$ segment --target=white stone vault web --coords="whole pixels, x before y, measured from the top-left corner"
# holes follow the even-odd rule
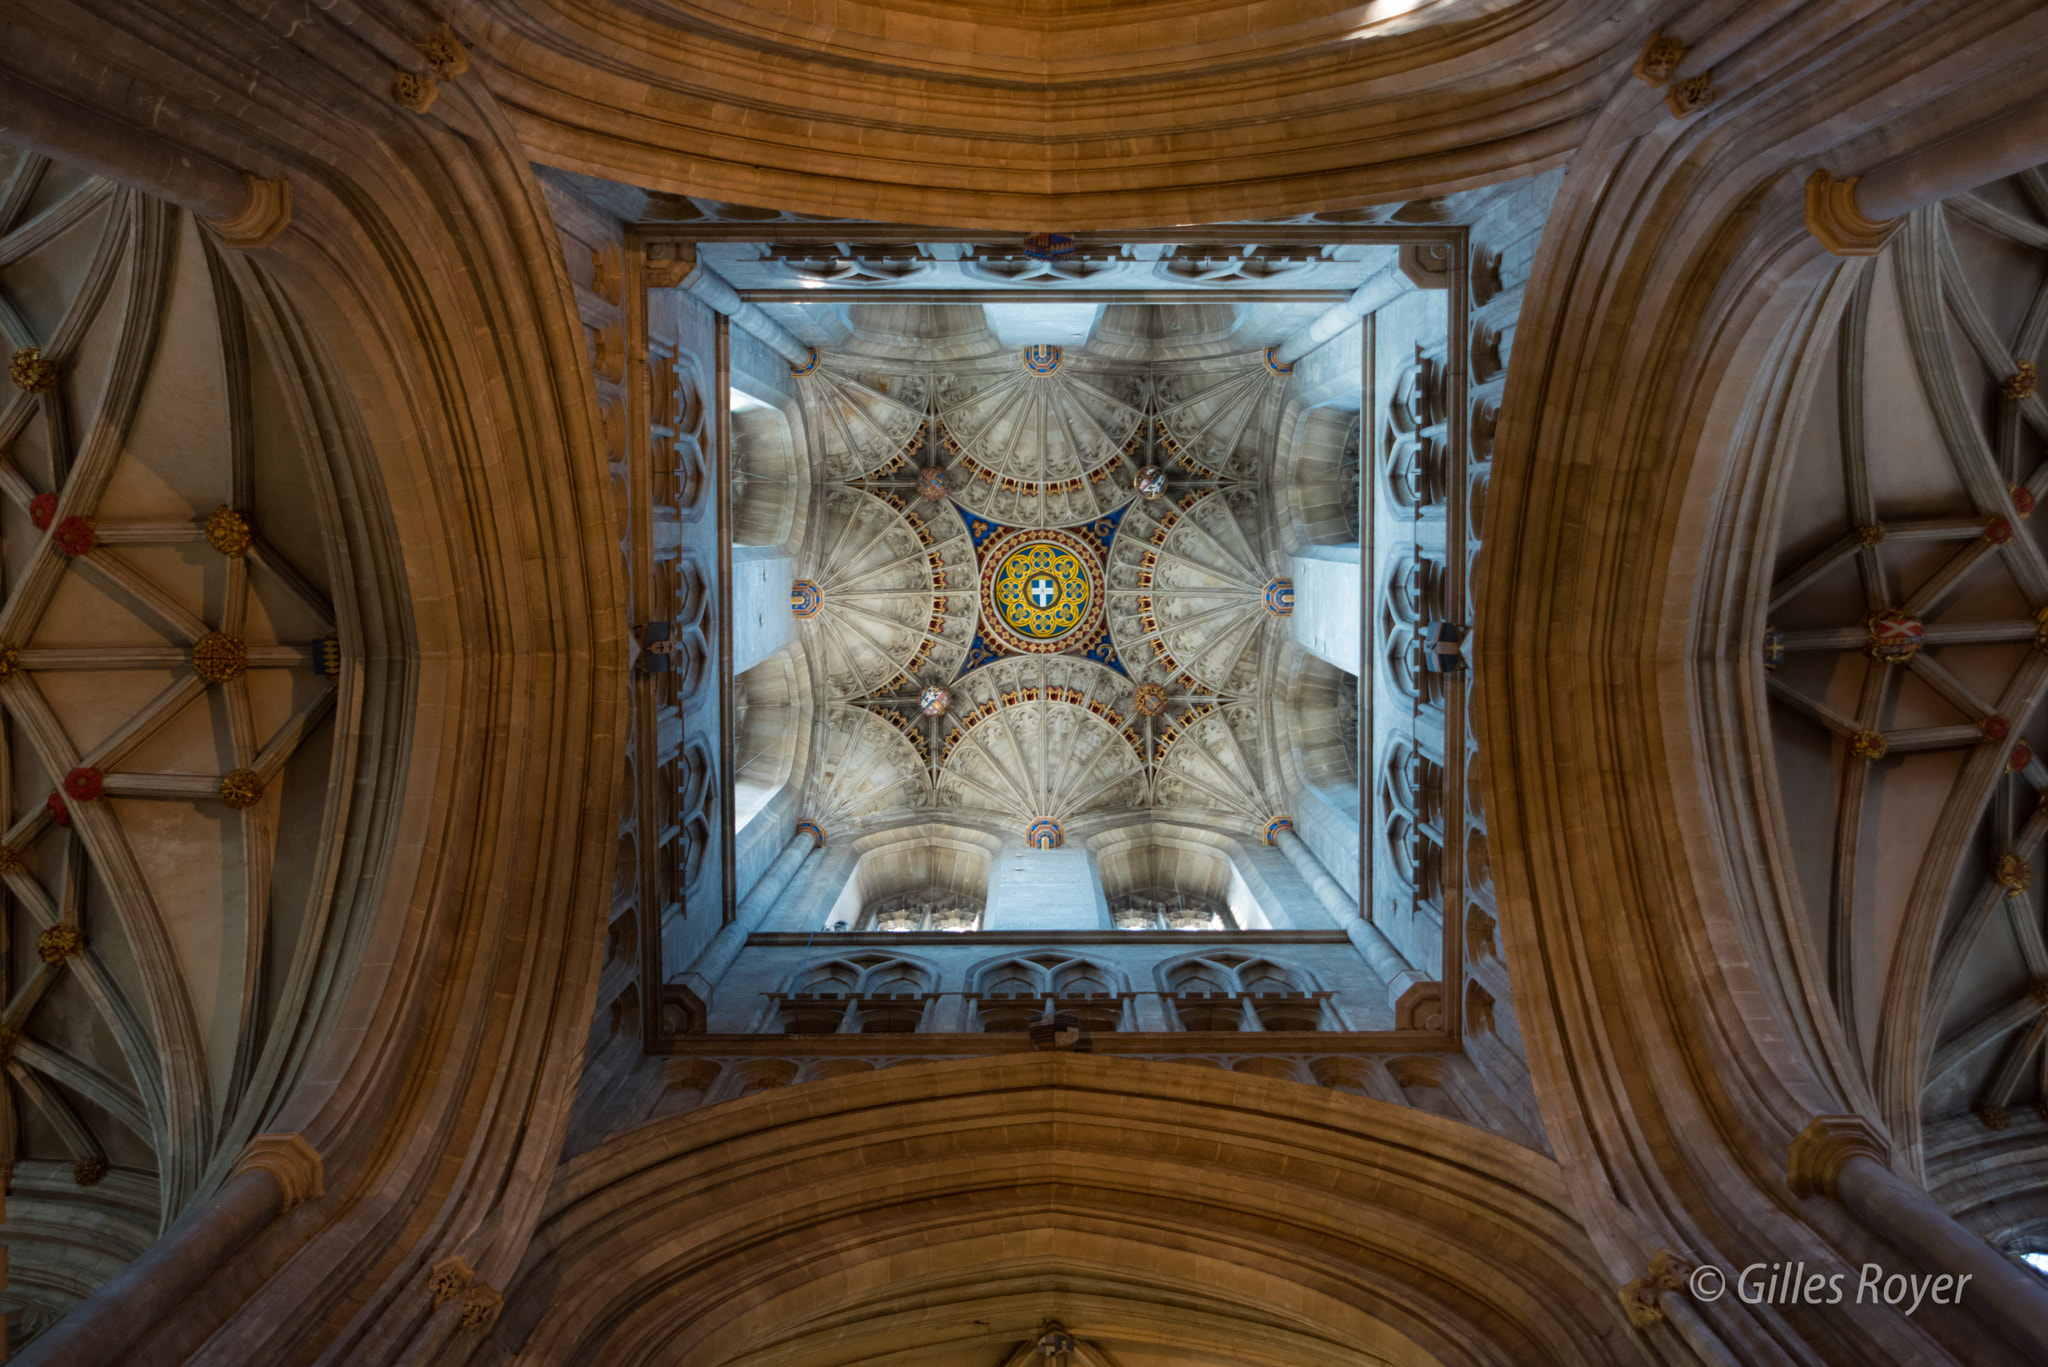
[[[14,1153],[27,1107],[68,1154],[77,1186],[105,1184],[115,1204],[145,1199],[164,1223],[218,1177],[269,1108],[295,1030],[276,1030],[308,989],[314,926],[277,924],[272,908],[279,822],[304,781],[318,811],[329,777],[291,778],[290,761],[335,706],[340,653],[332,604],[269,539],[258,469],[277,470],[267,446],[295,440],[274,418],[294,393],[259,286],[187,217],[157,202],[21,155],[0,190],[0,326],[18,363],[0,413],[0,526],[4,527],[6,594],[0,613],[0,802],[5,890],[15,939],[37,942],[41,965],[7,987],[4,1036],[9,1078],[0,1143]],[[137,1139],[154,1159],[155,1174],[133,1168]],[[308,848],[289,857],[312,870],[324,857]],[[298,510],[295,537],[317,515]]]
[[[2047,418],[2032,363],[2048,340],[2048,185],[2022,178],[2030,203],[1967,196],[1919,213],[1883,259],[1845,268],[1835,285],[1842,317],[1835,378],[1839,495],[1796,489],[1794,510],[1810,552],[1780,564],[1765,641],[1769,694],[1836,738],[1835,804],[1820,838],[1830,848],[1821,948],[1832,1002],[1897,1134],[1918,1136],[1922,1107],[1969,1106],[1996,1128],[2020,1095],[2048,1096],[2048,961],[2033,867],[2048,829],[2048,768],[2040,758],[2048,677],[2048,566],[2036,504],[2048,491]],[[2017,299],[1984,261],[2029,259],[2036,279]],[[1819,517],[1822,497],[1836,498],[1832,537]],[[1798,832],[1816,823],[1813,811],[1787,811]],[[1873,426],[1870,413],[1905,414]]]

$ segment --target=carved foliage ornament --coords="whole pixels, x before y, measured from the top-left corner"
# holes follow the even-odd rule
[[[2017,401],[2022,401],[2033,396],[2038,388],[2038,372],[2034,361],[2022,360],[2017,363],[2015,372],[2002,383],[2001,391],[2005,397]]]
[[[39,934],[36,944],[38,956],[43,963],[55,966],[83,952],[87,939],[77,925],[61,921],[46,928]]]
[[[17,350],[11,358],[9,369],[10,378],[17,388],[29,394],[47,393],[55,388],[58,377],[56,364],[45,357],[40,347],[28,347]]]
[[[431,75],[415,73],[399,69],[393,72],[392,94],[397,103],[415,113],[425,113],[430,109],[438,95],[438,85]]]
[[[1681,1289],[1691,1274],[1694,1265],[1668,1250],[1660,1250],[1653,1258],[1645,1274],[1618,1288],[1617,1294],[1632,1325],[1639,1330],[1652,1328],[1664,1322],[1666,1316],[1659,1299],[1664,1293]]]
[[[83,517],[70,516],[57,523],[52,535],[53,543],[68,556],[81,557],[90,553],[96,543],[96,530],[93,522]]]
[[[466,51],[456,38],[451,27],[444,22],[433,35],[418,45],[419,50],[436,76],[443,80],[453,80],[467,72],[470,63]]]
[[[206,683],[225,683],[243,675],[247,668],[247,648],[242,639],[216,631],[207,633],[195,642],[193,648],[193,668],[196,675]]]
[[[253,544],[253,535],[245,518],[233,508],[223,505],[209,514],[205,526],[205,535],[210,546],[224,557],[236,558],[245,555]]]
[[[1633,73],[1637,78],[1654,87],[1664,85],[1674,76],[1688,49],[1681,40],[1660,30],[1652,33],[1634,66]]]
[[[256,805],[263,797],[264,787],[260,774],[250,769],[237,769],[221,777],[218,790],[221,801],[232,809],[244,810]]]
[[[1714,92],[1711,81],[1711,72],[1703,72],[1672,82],[1667,91],[1666,104],[1674,116],[1683,119],[1706,107],[1713,100]]]

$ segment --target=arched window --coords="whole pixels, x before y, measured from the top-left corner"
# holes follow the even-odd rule
[[[1113,1032],[1121,1027],[1124,1009],[1124,999],[1117,991],[1116,977],[1111,970],[1087,960],[1076,960],[1058,967],[1053,973],[1053,1006],[1056,1011],[1073,1012],[1082,1028],[1094,1032]]]
[[[1243,1028],[1242,1010],[1231,962],[1197,959],[1178,965],[1169,972],[1168,981],[1173,990],[1173,1005],[1184,1029],[1198,1031],[1237,1031]]]
[[[1234,930],[1239,928],[1226,905],[1201,895],[1173,889],[1145,888],[1118,894],[1109,901],[1113,924],[1121,930]]]
[[[1044,1011],[1050,992],[1050,976],[1045,965],[1026,960],[1009,960],[986,969],[977,977],[979,1027],[985,1032],[1021,1031],[1027,1028],[1031,1020]]]
[[[799,976],[781,1006],[782,1027],[789,1034],[819,1034],[836,1032],[844,1019],[848,1004],[858,988],[860,968],[840,960],[814,966]]]
[[[1236,1031],[1250,1028],[1272,1031],[1315,1031],[1323,1028],[1324,1003],[1330,994],[1316,989],[1298,972],[1264,959],[1246,959],[1232,955],[1212,955],[1175,964],[1165,973],[1173,1007],[1185,1030]],[[1256,1023],[1246,1019],[1247,1007]]]
[[[1266,961],[1255,961],[1239,967],[1238,976],[1263,1029],[1267,1031],[1312,1031],[1321,1028],[1322,1004],[1318,994],[1308,990],[1297,974]]]
[[[801,972],[793,981],[789,992],[780,995],[780,1013],[785,1031],[792,1034],[820,1034],[856,1030],[862,1033],[906,1033],[918,1030],[929,994],[931,975],[926,969],[908,961],[879,955],[829,961]]]
[[[968,932],[980,929],[984,905],[983,897],[950,888],[926,886],[877,900],[864,908],[856,930],[910,932],[917,931]]]

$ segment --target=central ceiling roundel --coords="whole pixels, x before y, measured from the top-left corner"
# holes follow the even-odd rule
[[[1100,562],[1092,546],[1081,538],[1060,530],[1017,530],[997,537],[984,549],[982,577],[984,630],[1011,651],[1046,653],[1066,650],[1091,638],[1099,630],[1103,616]]]

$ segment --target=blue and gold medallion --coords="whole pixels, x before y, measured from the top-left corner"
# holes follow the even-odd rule
[[[1101,560],[1088,540],[1063,530],[1014,530],[995,539],[982,550],[984,631],[1006,650],[1033,653],[1051,653],[1070,649],[1094,639],[1103,621]]]

